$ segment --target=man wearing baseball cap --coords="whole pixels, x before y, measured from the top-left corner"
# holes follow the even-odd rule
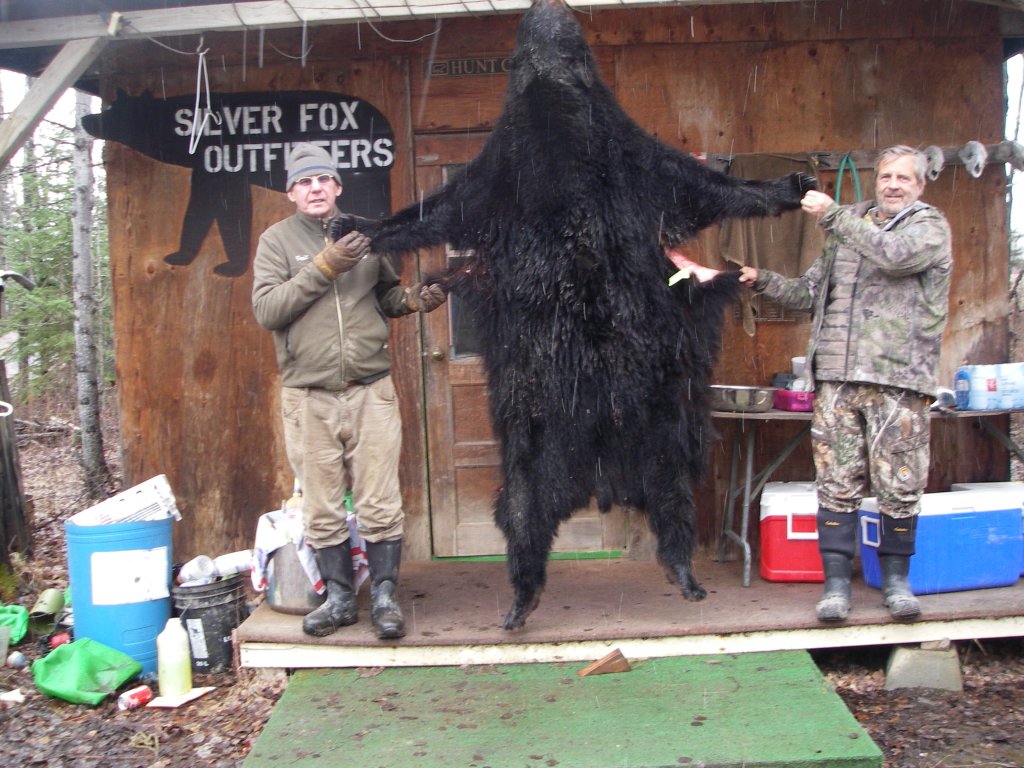
[[[399,407],[390,373],[387,319],[435,309],[447,299],[439,285],[403,287],[391,261],[369,251],[369,240],[355,231],[332,243],[330,233],[343,185],[334,160],[323,148],[311,143],[294,144],[287,158],[286,193],[297,209],[292,216],[269,227],[260,238],[254,262],[253,306],[257,322],[272,332],[282,379],[281,401],[287,457],[302,487],[305,536],[313,548],[327,591],[326,602],[303,618],[304,633],[323,637],[358,621],[352,559],[344,498],[350,489],[360,534],[365,543],[371,581],[371,621],[379,639],[404,637],[404,621],[396,595],[404,521],[398,475],[401,438]]]

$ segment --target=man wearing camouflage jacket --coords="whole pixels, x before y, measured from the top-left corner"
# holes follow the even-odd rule
[[[922,612],[907,580],[910,558],[915,550],[916,521],[929,470],[929,406],[936,388],[940,346],[946,320],[952,263],[950,227],[941,211],[919,200],[925,186],[926,159],[922,152],[900,145],[882,151],[877,158],[875,200],[843,207],[821,192],[809,191],[802,200],[802,209],[816,217],[827,234],[824,252],[801,277],[791,278],[766,270],[743,267],[741,280],[785,307],[812,310],[812,327],[806,357],[806,376],[815,393],[811,440],[817,476],[819,546],[825,574],[824,594],[815,609],[820,622],[846,620],[850,609],[851,565],[857,542],[857,513],[862,497],[875,493],[880,511],[879,554],[884,602],[896,620],[916,620]]]

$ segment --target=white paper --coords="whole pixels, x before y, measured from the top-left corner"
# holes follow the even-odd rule
[[[97,606],[118,605],[152,601],[169,597],[168,579],[169,567],[169,549],[165,546],[155,548],[92,553],[90,562],[92,583],[92,604]]]
[[[175,708],[198,698],[214,690],[214,686],[193,688],[189,691],[178,696],[172,697],[157,697],[148,702],[146,706],[153,708]]]
[[[200,619],[186,619],[185,623],[189,638],[192,655],[193,659],[200,660],[207,659],[209,656],[202,620]]]

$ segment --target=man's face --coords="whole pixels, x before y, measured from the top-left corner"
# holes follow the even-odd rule
[[[336,208],[336,201],[342,191],[342,187],[330,174],[322,174],[311,177],[306,177],[298,179],[287,192],[288,199],[295,203],[298,212],[317,218],[326,218],[334,215]]]
[[[904,155],[889,159],[880,164],[876,173],[876,190],[875,199],[881,212],[888,217],[892,217],[918,200],[923,192],[925,184],[917,179],[915,172],[915,161],[913,157]]]

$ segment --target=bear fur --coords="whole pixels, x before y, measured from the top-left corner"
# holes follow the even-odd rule
[[[722,174],[653,138],[631,120],[598,75],[594,57],[572,12],[559,0],[537,0],[520,21],[503,112],[481,153],[448,183],[423,200],[378,223],[343,215],[335,222],[335,238],[355,228],[367,234],[376,253],[399,254],[444,243],[472,255],[467,266],[436,279],[466,302],[479,325],[494,430],[500,442],[504,484],[497,493],[495,519],[507,542],[507,567],[515,598],[504,620],[505,629],[519,629],[537,605],[545,583],[548,554],[561,523],[595,497],[603,512],[618,503],[643,511],[657,540],[657,558],[687,599],[701,600],[706,594],[691,570],[696,524],[692,489],[703,471],[710,437],[709,375],[720,341],[724,309],[739,291],[738,273],[724,273],[702,285],[692,278],[670,287],[667,278],[676,271],[664,252],[724,218],[774,215],[797,206],[814,179],[798,173],[772,181],[743,180]]]

